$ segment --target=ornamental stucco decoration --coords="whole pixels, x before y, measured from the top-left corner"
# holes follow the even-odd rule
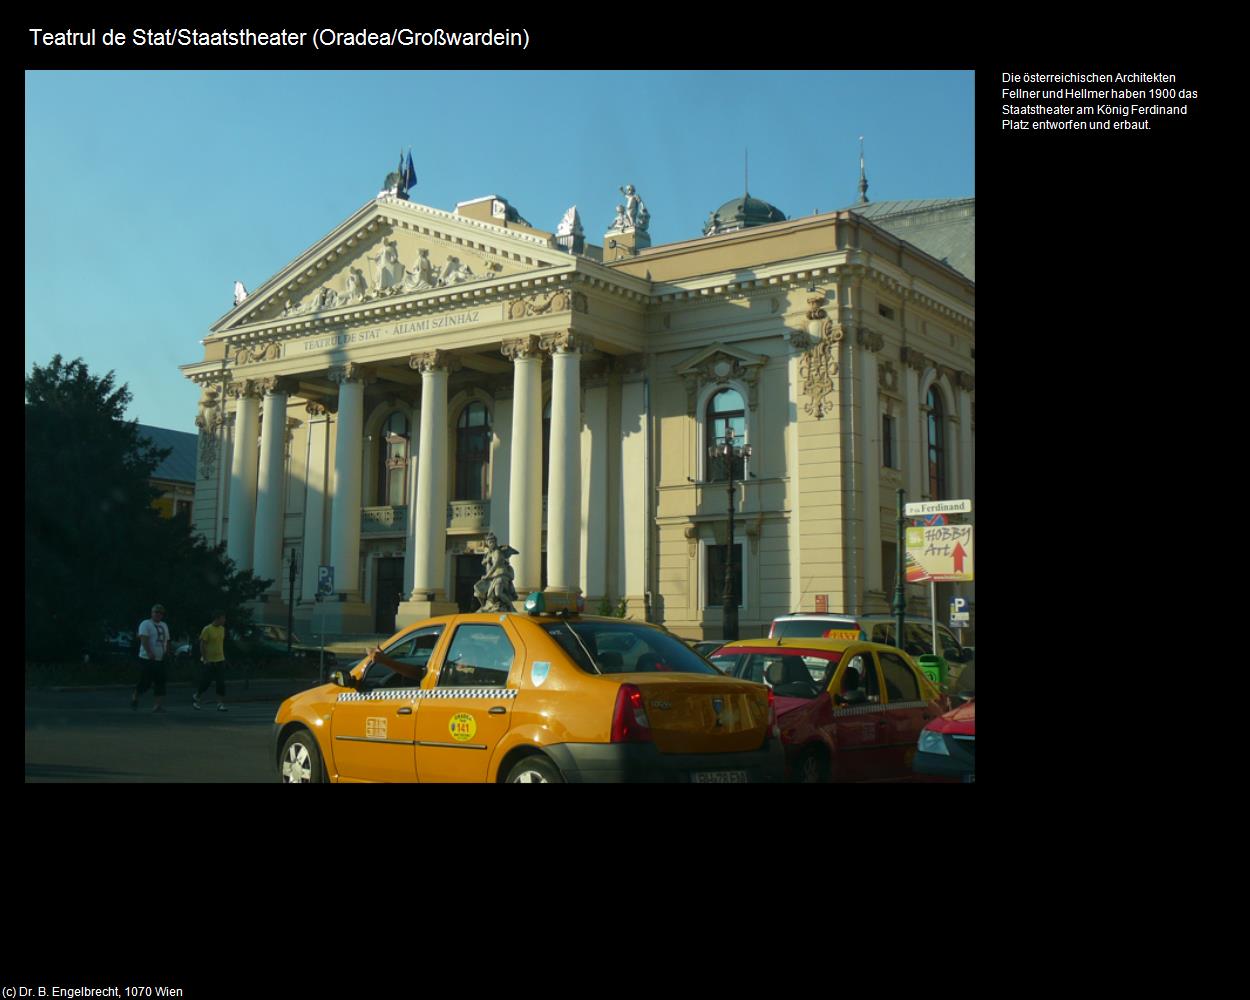
[[[243,380],[233,381],[226,386],[226,393],[231,399],[238,400],[255,397],[259,396],[260,389],[256,381],[251,379],[241,379]]]
[[[575,304],[578,293],[572,296],[566,290],[559,290],[545,295],[540,293],[535,295],[510,301],[508,305],[508,318],[514,320],[539,315],[569,311]],[[585,296],[581,295],[583,308],[579,310],[584,312]]]
[[[972,392],[975,388],[975,378],[969,373],[961,371],[957,373],[957,383],[959,388],[966,392]]]
[[[745,383],[747,390],[747,405],[754,411],[758,406],[760,375],[769,358],[763,354],[746,361],[722,351],[717,351],[705,358],[698,364],[680,372],[685,383],[689,415],[695,416],[697,398],[703,386],[710,384],[726,386],[733,380]]]
[[[361,364],[349,362],[343,365],[331,367],[328,372],[329,380],[340,385],[346,382],[358,382],[370,384],[376,380],[367,376],[366,370]]]
[[[282,356],[282,345],[276,341],[266,344],[240,347],[235,353],[234,358],[235,365],[239,366],[274,360],[279,360]]]
[[[571,330],[565,330],[542,335],[540,339],[542,350],[548,353],[554,354],[558,352],[567,353],[584,353],[592,348],[592,343],[587,337],[578,334]]]
[[[202,479],[212,479],[215,472],[218,453],[217,431],[224,422],[219,399],[219,389],[207,385],[203,390],[195,423],[199,430],[199,470]]]
[[[826,319],[822,326],[820,339],[805,351],[800,362],[800,375],[803,393],[808,397],[804,405],[805,412],[820,419],[830,411],[831,405],[828,400],[835,388],[834,379],[839,374],[839,363],[837,359],[838,345],[844,337],[844,330]]]
[[[858,331],[857,340],[858,345],[868,351],[875,353],[883,350],[885,342],[883,335],[872,331],[862,329]]]
[[[538,356],[541,350],[541,341],[537,335],[530,335],[525,337],[503,340],[501,347],[501,353],[510,360],[514,361],[521,358],[528,358]]]
[[[461,370],[461,363],[450,352],[443,350],[432,350],[432,351],[416,353],[409,356],[408,367],[423,374],[439,371],[445,371],[449,373]]]
[[[880,366],[878,370],[878,384],[879,388],[892,393],[897,393],[898,389],[898,373],[893,363],[889,361],[885,361]]]
[[[305,409],[310,417],[319,417],[326,416],[330,411],[329,407],[324,403],[317,401],[311,401],[306,404]]]
[[[342,290],[324,284],[304,305],[295,306],[289,298],[285,300],[281,314],[284,318],[373,301],[391,296],[434,289],[494,277],[503,267],[498,262],[488,261],[478,264],[484,273],[477,273],[457,256],[449,254],[442,265],[432,264],[429,248],[420,248],[412,269],[407,268],[399,256],[397,241],[384,238],[378,254],[365,256],[364,260],[369,268],[371,279],[367,278],[361,267],[349,265]]]
[[[901,361],[907,366],[919,372],[923,373],[930,365],[930,360],[922,353],[913,348],[905,346],[901,348],[900,357]]]
[[[220,393],[215,386],[204,386],[195,423],[197,427],[210,433],[214,432],[221,426],[222,420],[219,397]]]

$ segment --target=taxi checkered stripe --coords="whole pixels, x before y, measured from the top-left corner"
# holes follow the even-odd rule
[[[500,699],[517,698],[518,689],[482,688],[438,688],[429,690],[415,689],[386,689],[363,693],[359,692],[343,693],[339,695],[337,701],[341,702],[360,701],[380,701],[463,698],[476,699]]]
[[[833,713],[834,717],[854,716],[858,715],[873,714],[890,710],[918,708],[925,708],[927,703],[919,701],[884,704],[872,704],[838,708]]]

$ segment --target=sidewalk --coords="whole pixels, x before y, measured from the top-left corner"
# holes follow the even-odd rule
[[[297,693],[318,686],[317,679],[299,678],[251,678],[245,687],[242,679],[228,679],[226,689],[225,704],[252,702],[280,702]],[[26,693],[61,693],[115,691],[121,693],[133,691],[135,684],[57,685],[39,688],[28,688]],[[194,685],[188,682],[170,681],[166,687],[166,698],[171,701],[185,700],[189,705],[194,691]],[[204,695],[203,701],[206,705],[216,706],[216,691],[211,685]],[[152,693],[150,688],[143,697],[150,700]]]

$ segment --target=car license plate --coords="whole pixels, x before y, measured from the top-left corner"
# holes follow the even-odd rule
[[[694,772],[693,779],[695,783],[747,783],[747,775],[745,771],[712,771],[710,772]]]

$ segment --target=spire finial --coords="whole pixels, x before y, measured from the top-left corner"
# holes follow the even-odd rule
[[[864,158],[864,149],[863,147],[864,137],[860,135],[860,179],[859,186],[860,196],[858,201],[859,205],[868,203],[867,193],[868,185],[866,177]]]
[[[749,196],[749,149],[744,147],[744,197]]]

